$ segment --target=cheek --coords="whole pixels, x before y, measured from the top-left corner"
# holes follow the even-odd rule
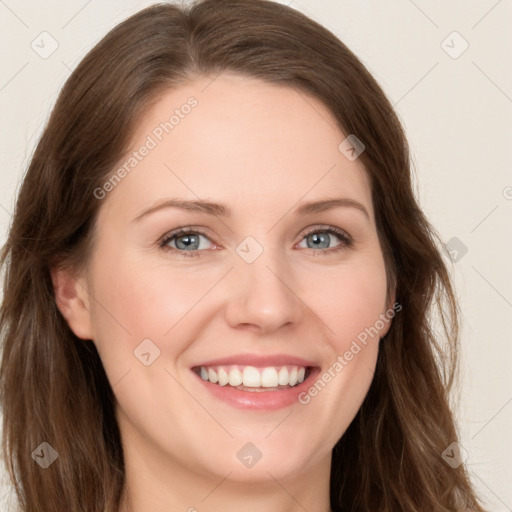
[[[322,285],[323,293],[318,293],[311,297],[311,302],[316,304],[315,312],[329,328],[326,332],[329,348],[326,360],[326,365],[312,383],[311,387],[299,398],[299,402],[311,411],[326,424],[334,426],[325,442],[327,447],[336,442],[356,415],[367,393],[372,381],[378,355],[380,331],[382,327],[382,319],[386,309],[386,274],[382,257],[376,252],[372,257],[359,259],[316,282]]]
[[[92,290],[92,317],[96,346],[107,368],[110,361],[117,366],[133,364],[133,352],[143,340],[150,339],[163,352],[172,355],[178,354],[185,349],[186,340],[193,339],[193,329],[200,327],[194,314],[201,309],[200,304],[202,298],[222,275],[222,269],[205,269],[191,273],[180,265],[176,265],[172,268],[163,264],[148,264],[147,260],[131,258],[125,255],[110,253],[109,262],[104,259],[93,268],[94,280]],[[102,254],[109,255],[108,250],[104,250]]]
[[[326,327],[326,334],[338,353],[343,353],[354,339],[366,332],[369,339],[374,337],[378,342],[379,334],[375,334],[375,328],[380,331],[383,323],[379,321],[380,315],[386,311],[386,276],[383,258],[377,257],[363,261],[359,261],[339,267],[335,272],[331,271],[316,274],[309,287],[310,293],[304,294],[305,301],[318,316]]]
[[[324,330],[326,343],[324,348],[325,364],[308,389],[298,397],[300,404],[310,411],[320,424],[331,425],[328,433],[322,437],[325,449],[331,449],[353,420],[361,406],[372,382],[378,355],[382,316],[385,312],[386,292],[386,281],[384,265],[375,259],[373,265],[348,267],[324,284],[325,293],[316,295],[316,313],[328,327]],[[311,296],[312,304],[315,298]]]

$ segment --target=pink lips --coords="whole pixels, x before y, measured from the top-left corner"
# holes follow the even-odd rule
[[[298,394],[306,391],[321,370],[314,362],[293,356],[281,354],[272,355],[241,354],[202,362],[192,367],[194,377],[198,380],[198,384],[218,399],[236,408],[241,409],[263,411],[278,410],[298,403]],[[295,386],[273,391],[244,391],[227,385],[221,386],[202,379],[195,370],[203,366],[237,365],[260,367],[289,365],[306,367],[310,369],[309,375],[303,382]]]
[[[228,357],[211,360],[199,363],[193,367],[231,365],[237,364],[247,366],[261,367],[272,366],[278,366],[291,365],[309,367],[317,366],[314,362],[293,356],[283,354],[269,355],[247,354],[241,354],[237,355],[233,355]]]

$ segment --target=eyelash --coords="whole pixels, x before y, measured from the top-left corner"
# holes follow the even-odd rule
[[[316,253],[319,252],[325,255],[334,253],[353,246],[353,240],[349,235],[340,229],[333,226],[312,226],[303,236],[301,240],[314,233],[325,233],[330,235],[333,234],[339,238],[341,242],[339,245],[318,251],[310,248],[306,248]],[[182,235],[199,234],[209,239],[208,235],[200,229],[194,229],[191,227],[186,228],[179,228],[165,235],[158,243],[159,248],[165,251],[177,252],[184,257],[199,257],[204,250],[185,251],[174,248],[167,245],[170,241]]]

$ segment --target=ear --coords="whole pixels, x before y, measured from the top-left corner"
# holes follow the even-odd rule
[[[73,333],[79,338],[88,340],[92,339],[92,324],[91,320],[89,295],[84,277],[76,278],[69,269],[55,267],[50,270],[56,302],[58,308],[66,320]]]
[[[402,308],[402,306],[396,302],[396,286],[394,286],[386,305],[386,310],[384,314],[386,319],[385,324],[379,335],[381,339],[387,334],[392,324],[392,320],[396,315]]]

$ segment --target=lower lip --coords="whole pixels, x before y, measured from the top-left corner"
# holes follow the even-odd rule
[[[312,368],[307,378],[301,383],[293,387],[285,389],[273,391],[245,391],[237,389],[228,385],[221,386],[202,379],[200,376],[193,372],[210,393],[219,399],[239,409],[260,410],[278,410],[289,406],[298,402],[298,395],[309,388],[313,379],[321,371],[317,368]]]

